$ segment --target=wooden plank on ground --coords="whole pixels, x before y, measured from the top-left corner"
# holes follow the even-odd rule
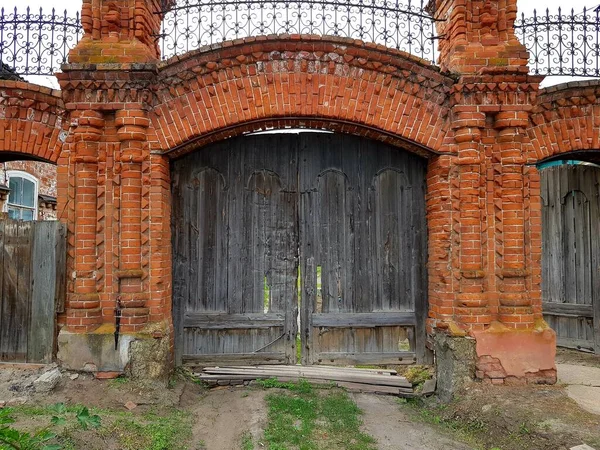
[[[234,364],[242,362],[246,362],[249,364],[275,364],[280,363],[282,364],[286,362],[286,356],[284,352],[273,353],[262,352],[258,353],[242,353],[209,354],[191,355],[183,355],[182,359],[184,365],[193,366],[199,366],[221,364],[221,365]]]
[[[329,366],[309,366],[316,371],[337,371],[364,373],[371,373],[389,375],[397,375],[397,371],[393,369],[382,369],[345,367]],[[294,372],[302,368],[306,369],[307,366],[294,365],[288,366],[270,366],[266,365],[264,366],[260,366],[261,369],[266,370],[289,371]],[[258,366],[227,366],[227,368],[238,369],[242,370],[258,368]]]
[[[343,381],[392,386],[412,388],[412,384],[402,377],[395,376],[381,375],[369,373],[361,374],[349,372],[345,374],[343,371],[319,372],[312,371],[308,369],[301,369],[296,372],[296,376],[309,379],[313,376],[316,378],[328,379],[334,381]],[[278,373],[274,371],[257,369],[240,371],[242,370],[223,368],[205,368],[203,372],[218,375],[242,375],[259,377],[290,376],[292,372],[282,372]]]

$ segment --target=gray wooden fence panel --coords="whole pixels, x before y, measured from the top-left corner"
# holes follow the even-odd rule
[[[64,294],[66,287],[65,269],[66,251],[66,226],[54,221],[42,222],[20,222],[4,218],[0,222],[0,291],[2,295],[0,309],[0,360],[10,362],[48,363],[52,361],[56,334],[56,305],[64,305]]]
[[[563,165],[543,169],[541,173],[541,184],[543,203],[542,219],[543,225],[542,268],[542,292],[544,304],[544,317],[557,334],[557,344],[569,347],[591,349],[600,352],[600,339],[598,331],[600,319],[599,307],[600,299],[600,168],[583,165]]]
[[[57,290],[57,271],[56,244],[59,223],[54,222],[39,222],[34,224],[31,257],[32,255],[31,300],[31,314],[28,339],[27,360],[46,363],[51,362],[52,358],[56,319],[55,308],[55,294]]]

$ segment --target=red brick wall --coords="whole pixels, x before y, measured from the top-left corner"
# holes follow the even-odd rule
[[[171,319],[170,160],[214,141],[265,128],[308,127],[360,135],[397,145],[429,159],[427,204],[429,235],[429,333],[443,332],[477,337],[481,377],[520,377],[521,366],[510,363],[500,350],[498,336],[520,336],[526,350],[514,353],[521,364],[534,352],[550,355],[554,337],[542,322],[540,281],[541,235],[539,176],[532,163],[561,152],[598,148],[599,87],[591,82],[566,89],[539,90],[540,77],[527,76],[527,52],[514,36],[515,0],[438,0],[431,8],[440,21],[440,69],[402,52],[347,39],[292,35],[249,38],[207,48],[158,64],[156,47],[146,34],[157,26],[154,1],[122,0],[116,2],[121,21],[90,21],[97,6],[102,13],[104,1],[84,3],[85,40],[71,53],[71,62],[59,76],[67,120],[60,122],[62,104],[55,94],[12,83],[0,111],[10,111],[11,121],[0,115],[0,141],[7,149],[58,162],[58,209],[69,230],[67,314],[62,319],[72,331],[87,332],[114,321],[114,308],[121,308],[123,333],[142,330],[149,323]],[[540,362],[535,380],[551,378],[554,368]]]

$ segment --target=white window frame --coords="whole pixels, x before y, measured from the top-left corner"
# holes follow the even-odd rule
[[[37,178],[30,174],[26,172],[19,170],[7,170],[6,173],[6,178],[8,186],[10,186],[10,181],[11,177],[17,178],[21,178],[26,179],[34,183],[34,195],[33,220],[38,220],[38,211],[39,203],[38,199],[39,193],[39,182]],[[10,193],[7,197],[5,204],[4,212],[8,212],[9,205],[20,208],[31,209],[28,207],[23,205],[13,204],[9,204]]]

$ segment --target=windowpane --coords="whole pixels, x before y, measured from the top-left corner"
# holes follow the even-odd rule
[[[22,202],[19,204],[30,207],[35,207],[35,184],[30,180],[25,179],[21,179],[23,188],[22,198]]]
[[[8,210],[8,214],[10,219],[16,220],[20,219],[20,211],[18,208],[10,207],[9,205]]]
[[[32,221],[34,219],[33,216],[33,210],[26,209],[22,209],[24,210],[21,210],[21,216],[22,220],[28,221]]]
[[[22,183],[23,179],[18,177],[11,177],[9,180],[9,186],[10,190],[9,199],[9,203],[17,204],[21,204],[22,198]]]

